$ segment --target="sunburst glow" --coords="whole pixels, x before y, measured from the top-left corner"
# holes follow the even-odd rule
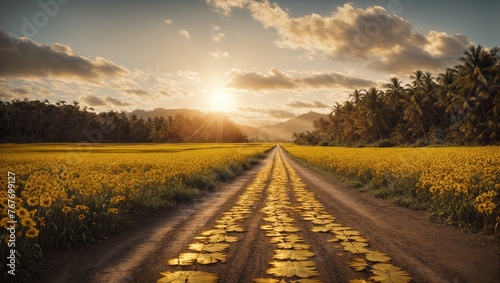
[[[235,110],[236,106],[236,100],[233,94],[229,93],[225,90],[217,90],[212,93],[212,94],[210,98],[210,109],[216,111],[220,111],[229,112]]]

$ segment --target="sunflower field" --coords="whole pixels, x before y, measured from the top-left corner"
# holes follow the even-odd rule
[[[378,197],[387,198],[396,203],[404,206],[427,209],[441,217],[445,217],[449,223],[457,224],[463,227],[491,231],[500,223],[500,146],[480,147],[396,148],[352,148],[303,146],[287,144],[283,147],[295,157],[322,171],[330,172],[337,176],[345,177],[351,185],[372,193]]]
[[[1,144],[0,149],[0,172],[2,172],[0,198],[0,239],[2,268],[7,266],[11,250],[15,252],[16,271],[23,270],[29,272],[30,263],[42,257],[44,249],[65,248],[90,243],[106,238],[120,230],[131,217],[139,217],[160,209],[171,207],[176,203],[189,200],[206,190],[216,187],[216,182],[228,180],[258,161],[274,144],[97,144],[41,144],[35,145]]]

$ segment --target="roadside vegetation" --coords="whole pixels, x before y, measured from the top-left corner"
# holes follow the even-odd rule
[[[401,206],[429,210],[437,216],[446,219],[448,223],[458,225],[465,229],[480,230],[490,233],[499,228],[500,216],[500,150],[498,146],[478,147],[400,148],[359,148],[303,146],[290,144],[285,144],[284,148],[295,157],[321,171],[332,174],[344,180],[347,184],[360,190],[368,192],[376,197],[385,198]]]

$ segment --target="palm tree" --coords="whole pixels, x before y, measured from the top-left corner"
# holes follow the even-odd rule
[[[425,72],[422,79],[422,91],[427,94],[425,95],[430,95],[432,92],[436,84],[434,80],[436,80],[435,79],[430,72]]]
[[[357,116],[356,107],[354,103],[350,101],[345,101],[342,107],[344,115],[342,121],[340,125],[342,129],[342,138],[343,142],[345,142],[349,143],[354,141],[357,140],[357,135],[354,128],[355,121]]]
[[[427,134],[428,128],[433,124],[433,120],[436,114],[434,106],[434,101],[428,96],[424,92],[418,91],[411,91],[404,104],[403,120],[408,122],[408,131],[416,138],[422,136],[427,140]]]
[[[500,108],[498,105],[498,93],[500,90],[500,84],[497,78],[500,77],[497,72],[500,71],[498,54],[499,48],[485,49],[480,45],[477,46],[470,46],[464,51],[463,56],[459,58],[461,64],[456,67],[459,71],[459,77],[457,80],[458,95],[463,96],[457,99],[457,103],[463,101],[463,107],[467,111],[462,113],[466,115],[462,117],[467,120],[468,129],[467,133],[470,137],[472,131],[475,135],[474,139],[482,143],[487,137],[496,139],[499,133],[485,134],[485,128],[492,129],[489,125],[494,125],[498,124],[498,111]]]
[[[366,93],[363,105],[365,109],[365,114],[370,125],[372,127],[375,129],[380,139],[384,139],[384,131],[388,131],[390,135],[391,130],[388,124],[388,114],[390,113],[390,109],[387,105],[382,98],[383,92],[374,87],[371,87]]]
[[[365,90],[361,89],[355,89],[350,95],[349,93],[349,97],[351,97],[351,101],[356,105],[361,101],[364,95]]]
[[[385,92],[388,98],[390,104],[394,105],[394,109],[399,113],[402,112],[402,105],[400,101],[404,96],[405,92],[402,81],[399,78],[395,77],[391,77],[390,82],[384,85],[387,89],[386,92]]]
[[[424,76],[424,72],[420,70],[416,70],[411,76],[410,74],[410,79],[412,79],[413,80],[411,84],[412,87],[416,89],[423,86]]]
[[[460,65],[460,70],[465,70],[470,73],[473,73],[478,67],[481,72],[485,72],[490,68],[494,66],[497,60],[496,54],[498,51],[497,47],[491,49],[491,53],[489,50],[485,49],[480,45],[475,46],[471,44],[463,53],[464,56],[459,57],[459,61],[463,63]]]
[[[440,73],[436,79],[439,84],[448,88],[456,81],[458,74],[458,70],[451,68],[447,68],[445,73]]]

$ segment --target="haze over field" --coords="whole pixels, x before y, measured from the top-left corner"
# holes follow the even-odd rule
[[[17,1],[1,0],[0,8],[0,100],[7,101],[23,98],[67,102],[76,101],[99,111],[165,108],[191,108],[206,111],[226,111],[231,119],[240,124],[258,126],[279,123],[310,111],[329,113],[333,104],[346,100],[353,89],[381,86],[396,74],[406,83],[410,81],[409,74],[418,69],[437,73],[457,63],[457,59],[469,44],[476,44],[491,47],[500,45],[500,2],[482,0],[480,5],[471,1],[351,1],[261,1],[239,0],[171,1]]]

